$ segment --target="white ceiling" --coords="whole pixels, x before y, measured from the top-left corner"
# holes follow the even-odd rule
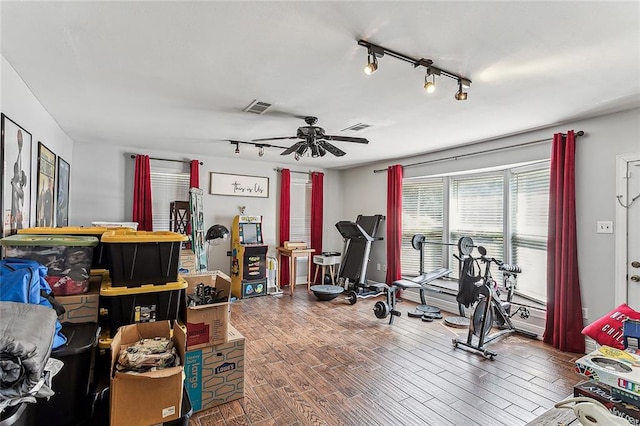
[[[233,148],[225,139],[251,140],[255,138],[293,136],[303,121],[293,115],[315,115],[328,134],[367,137],[370,145],[334,142],[348,154],[343,157],[303,158],[299,163],[328,168],[342,168],[375,161],[408,156],[623,109],[640,106],[640,2],[517,1],[505,2],[382,2],[336,1],[314,2],[4,2],[0,3],[2,53],[52,116],[76,143],[115,143],[140,150],[171,151],[189,156],[233,156]],[[453,96],[457,88],[455,81],[440,76],[434,95],[423,92],[424,70],[388,56],[379,59],[379,71],[365,77],[366,49],[356,43],[361,38],[415,58],[430,58],[436,66],[471,79],[468,101],[456,101]],[[262,116],[241,112],[255,98],[275,105]],[[280,150],[270,148],[263,159],[295,165],[293,156],[280,156]],[[351,135],[340,130],[360,122],[373,127]],[[241,158],[258,159],[255,147],[241,145]],[[286,147],[296,141],[273,141]]]

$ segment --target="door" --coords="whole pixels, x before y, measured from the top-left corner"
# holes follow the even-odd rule
[[[620,285],[619,289],[622,293],[617,298],[621,302],[625,302],[634,309],[640,310],[640,153],[617,156],[617,199],[616,220],[618,224],[616,232],[616,282]]]

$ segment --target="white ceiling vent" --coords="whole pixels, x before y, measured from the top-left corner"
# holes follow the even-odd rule
[[[365,129],[370,127],[372,126],[367,124],[361,123],[359,123],[349,127],[342,130],[344,132],[351,132],[353,133],[364,130]]]
[[[242,111],[257,114],[262,114],[268,109],[272,106],[272,104],[265,102],[254,100]]]

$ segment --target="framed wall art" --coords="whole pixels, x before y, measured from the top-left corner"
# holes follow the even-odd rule
[[[37,185],[36,210],[36,226],[50,227],[54,226],[54,203],[55,183],[56,155],[45,146],[42,142],[38,142]]]
[[[56,226],[68,226],[69,200],[70,165],[60,157],[58,157],[57,178],[56,209]]]
[[[221,195],[268,198],[269,194],[269,178],[265,177],[241,175],[210,172],[210,194]]]
[[[28,228],[30,224],[31,196],[31,165],[32,135],[4,114],[1,114],[1,135],[0,162],[2,182],[2,195],[0,199],[0,209],[2,213],[2,228],[1,233],[3,237],[16,233],[18,229]]]

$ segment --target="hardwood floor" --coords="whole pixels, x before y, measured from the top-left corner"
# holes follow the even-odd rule
[[[467,330],[447,327],[440,319],[428,324],[405,314],[416,305],[405,300],[398,305],[403,316],[395,318],[393,326],[373,315],[373,304],[382,298],[359,299],[355,305],[348,305],[342,297],[328,302],[319,301],[300,285],[291,299],[286,288],[284,295],[241,300],[233,304],[231,322],[246,338],[244,399],[193,414],[190,420],[191,426],[230,425],[509,425],[524,425],[550,409],[557,402],[571,395],[573,386],[582,379],[573,369],[577,354],[563,353],[537,341],[511,334],[492,342],[489,347],[499,354],[493,361],[463,350],[453,348],[452,337],[466,337]]]

